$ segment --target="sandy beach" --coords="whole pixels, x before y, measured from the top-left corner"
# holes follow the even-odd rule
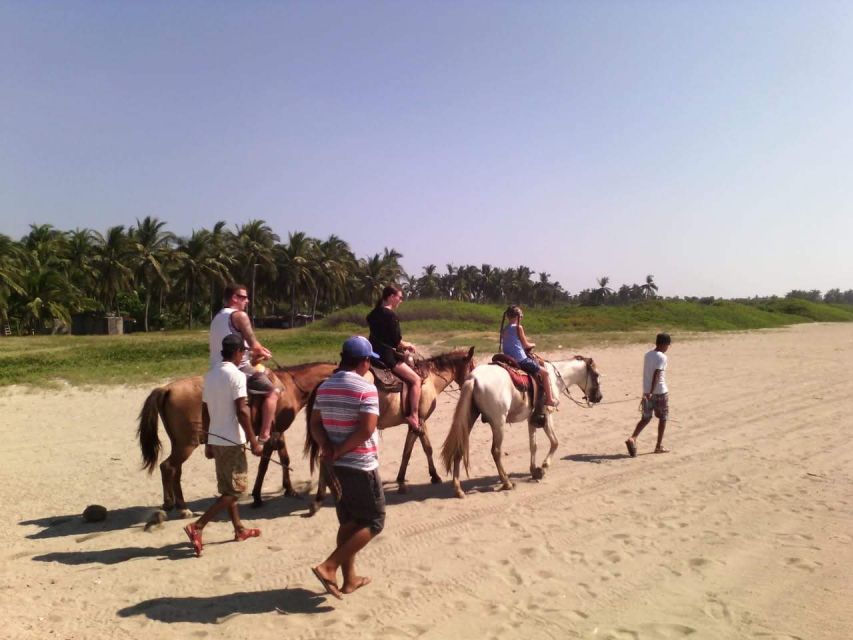
[[[372,584],[340,602],[322,595],[310,569],[332,549],[337,520],[330,502],[313,518],[306,517],[308,500],[281,497],[281,478],[274,464],[265,484],[265,508],[241,507],[246,523],[263,529],[260,539],[232,543],[230,523],[215,521],[205,531],[205,554],[195,559],[177,519],[145,532],[142,525],[162,500],[160,477],[141,472],[135,420],[150,387],[40,390],[5,389],[0,399],[6,455],[2,469],[0,605],[3,638],[356,638],[570,638],[657,639],[689,638],[840,639],[853,635],[853,453],[842,431],[853,413],[853,325],[810,324],[784,329],[675,337],[670,356],[671,419],[665,443],[673,452],[653,456],[656,421],[640,436],[638,458],[629,458],[623,444],[637,420],[643,345],[585,348],[603,373],[604,404],[589,410],[564,401],[555,417],[560,446],[543,482],[529,481],[527,428],[523,423],[510,426],[504,444],[506,467],[517,489],[500,493],[490,452],[491,430],[479,421],[472,434],[471,477],[463,482],[467,498],[455,499],[450,484],[430,485],[423,453],[417,446],[409,469],[410,493],[399,494],[394,483],[405,435],[403,426],[383,432],[381,458],[389,507],[386,530],[359,556],[359,570],[373,578]],[[199,513],[211,503],[216,488],[213,465],[197,451],[183,469],[184,494]],[[287,434],[297,490],[313,487],[301,450],[306,423],[300,415]],[[428,427],[437,453],[449,426],[456,396],[444,393]],[[104,523],[86,524],[79,515],[92,502],[111,510]],[[547,441],[539,434],[539,459]],[[249,460],[252,480],[258,459]]]

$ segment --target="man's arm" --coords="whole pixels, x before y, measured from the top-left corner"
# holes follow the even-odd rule
[[[376,429],[378,421],[378,415],[371,413],[359,413],[359,427],[342,443],[334,448],[334,459],[337,459],[361,445],[371,437]]]
[[[312,437],[318,445],[320,449],[320,455],[324,457],[331,457],[333,452],[333,448],[322,423],[322,417],[321,412],[315,409],[311,414],[309,424],[309,430]]]
[[[231,319],[234,326],[242,335],[250,347],[254,359],[268,359],[272,356],[271,352],[262,345],[255,335],[248,315],[242,311],[235,311],[232,315]]]
[[[235,399],[235,406],[238,422],[245,433],[250,445],[251,450],[253,454],[259,456],[262,452],[263,448],[257,440],[251,425],[250,414],[247,398],[246,396]]]
[[[662,370],[660,369],[656,369],[653,374],[649,391],[646,395],[647,398],[650,398],[656,385],[657,381]]]

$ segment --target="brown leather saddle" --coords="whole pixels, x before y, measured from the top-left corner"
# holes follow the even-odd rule
[[[381,365],[378,365],[372,360],[370,370],[374,378],[374,383],[379,391],[388,395],[400,393],[400,405],[403,409],[403,414],[408,414],[409,410],[408,397],[408,385],[391,370]],[[415,361],[413,369],[420,376],[422,385],[428,373],[422,365],[420,361]]]
[[[544,426],[546,419],[544,404],[544,393],[537,379],[521,369],[515,359],[502,353],[493,354],[490,364],[500,366],[509,374],[511,380],[516,388],[527,395],[533,409],[533,422],[538,426]],[[532,355],[541,365],[545,364],[538,356]]]

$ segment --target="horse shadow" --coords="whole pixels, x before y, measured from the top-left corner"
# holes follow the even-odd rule
[[[68,536],[91,536],[103,533],[142,526],[150,521],[159,510],[155,507],[133,506],[108,510],[106,521],[94,523],[85,522],[80,514],[57,515],[21,521],[17,524],[24,526],[39,526],[41,530],[25,535],[29,539],[40,540]],[[292,516],[306,507],[305,502],[295,498],[286,498],[282,500],[274,500],[269,502],[271,508],[262,510],[251,510],[248,502],[240,505],[241,511],[246,518],[252,520],[264,520]],[[205,498],[189,502],[187,506],[194,513],[200,515],[214,502],[216,498]],[[175,512],[169,512],[166,520],[176,520]],[[227,519],[227,514],[223,513],[218,519]]]
[[[631,457],[625,453],[620,453],[618,454],[573,454],[562,457],[561,459],[567,461],[600,464],[605,461],[626,459]]]
[[[117,615],[124,618],[142,615],[151,620],[166,623],[182,623],[217,624],[230,617],[243,614],[259,614],[277,612],[285,614],[296,613],[314,614],[332,612],[334,608],[324,604],[326,596],[317,594],[302,588],[286,588],[282,589],[251,592],[242,592],[206,597],[163,597],[146,600],[135,605],[118,610]]]

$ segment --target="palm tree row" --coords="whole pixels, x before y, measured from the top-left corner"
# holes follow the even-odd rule
[[[611,290],[607,276],[597,279],[598,287],[572,296],[546,272],[535,272],[525,265],[504,269],[490,265],[448,265],[442,274],[433,263],[424,267],[420,276],[407,275],[399,262],[403,255],[391,247],[366,258],[357,258],[346,241],[333,234],[323,241],[299,232],[290,233],[284,243],[264,220],[252,220],[229,231],[224,222],[217,222],[212,229],[195,230],[187,237],[180,237],[167,230],[165,222],[149,216],[128,227],[112,226],[102,234],[86,228],[63,232],[48,225],[31,225],[29,233],[17,242],[0,234],[0,321],[13,323],[27,333],[68,326],[72,314],[89,311],[100,314],[132,316],[146,332],[153,327],[193,327],[194,323],[206,321],[219,307],[222,288],[227,281],[239,281],[250,287],[251,314],[257,318],[286,313],[292,327],[301,313],[312,318],[352,304],[373,302],[387,283],[399,283],[409,297],[450,299],[473,302],[546,306],[560,303],[619,304],[656,297],[657,287],[650,274],[643,285],[624,285],[617,291]]]
[[[29,233],[17,242],[0,233],[0,321],[17,325],[25,333],[68,327],[72,314],[89,311],[100,314],[133,316],[147,332],[153,326],[192,326],[195,322],[207,320],[219,307],[223,285],[232,280],[251,286],[252,314],[260,316],[288,311],[291,327],[298,312],[307,311],[311,316],[355,303],[373,301],[385,285],[405,278],[398,259],[403,256],[392,248],[364,259],[357,258],[345,241],[334,235],[322,241],[300,232],[290,234],[284,244],[264,220],[253,220],[230,231],[222,221],[208,229],[194,230],[189,237],[180,237],[167,230],[165,222],[148,216],[130,227],[114,226],[101,233],[85,228],[64,232],[47,225],[31,225]]]

